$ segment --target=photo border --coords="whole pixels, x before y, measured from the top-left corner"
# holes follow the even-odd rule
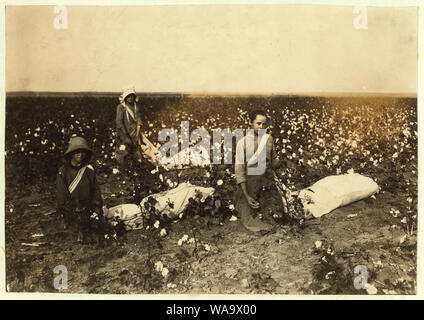
[[[418,219],[417,242],[417,295],[411,295],[322,295],[250,295],[206,294],[199,295],[181,294],[132,294],[128,295],[112,294],[87,294],[65,293],[12,293],[6,292],[5,230],[5,159],[4,155],[5,145],[4,137],[6,124],[4,115],[1,120],[1,133],[0,148],[2,152],[0,167],[3,173],[0,185],[1,189],[0,228],[0,299],[21,299],[25,300],[40,299],[50,300],[55,299],[64,300],[87,299],[91,300],[130,299],[158,300],[171,299],[177,301],[187,300],[191,301],[202,300],[279,300],[283,299],[288,300],[296,299],[307,300],[331,300],[335,299],[342,300],[395,300],[399,299],[416,300],[424,298],[423,289],[424,274],[422,253],[424,244],[422,235],[424,223],[421,218]],[[195,0],[167,1],[163,0],[157,1],[115,1],[103,1],[87,0],[63,1],[59,3],[51,1],[9,1],[0,1],[0,31],[1,35],[0,56],[5,57],[1,61],[0,70],[1,78],[0,93],[2,114],[5,115],[5,103],[6,99],[5,82],[6,63],[5,34],[5,6],[27,6],[48,5],[53,6],[59,4],[69,6],[125,6],[174,5],[184,6],[189,5],[226,5],[230,4],[243,5],[251,5],[255,4],[266,5],[276,4],[283,5],[293,4],[299,5],[350,6],[403,7],[413,6],[418,8],[418,53],[423,53],[424,33],[424,2],[419,0],[393,0],[389,1],[373,0],[355,0],[345,1],[325,0],[307,1],[303,0],[293,1],[281,0],[269,1],[239,1],[235,0],[229,1],[224,0],[208,1]],[[423,160],[422,156],[423,148],[423,130],[419,124],[424,122],[423,104],[424,84],[424,62],[421,54],[418,59],[418,79],[417,102],[418,132],[418,213],[423,211],[423,200],[421,194],[423,190]]]

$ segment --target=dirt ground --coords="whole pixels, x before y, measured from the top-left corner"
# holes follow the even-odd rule
[[[374,198],[369,198],[338,209],[320,218],[307,221],[301,226],[293,224],[280,226],[272,233],[261,235],[248,232],[240,224],[240,220],[230,222],[230,215],[223,222],[199,223],[193,229],[193,221],[183,220],[173,223],[153,255],[145,230],[129,231],[118,241],[105,244],[80,244],[76,242],[76,235],[64,229],[61,220],[54,212],[53,186],[48,186],[48,190],[32,189],[22,195],[6,198],[6,244],[7,290],[11,292],[61,292],[65,293],[164,294],[319,294],[324,293],[367,294],[367,290],[355,290],[354,285],[355,274],[353,270],[356,265],[366,265],[368,272],[368,282],[378,290],[378,294],[416,294],[416,237],[412,236],[400,241],[405,232],[398,229],[391,229],[390,210],[403,195],[396,195],[383,191]],[[329,241],[333,243],[337,264],[327,267],[326,273],[336,269],[336,278],[320,278],[317,267],[322,265],[321,256],[316,249],[316,241]],[[59,265],[65,266],[68,272],[67,288],[58,290],[52,285],[57,274],[53,270]],[[169,274],[165,276],[150,267],[148,261],[155,264],[158,260],[169,270]],[[178,245],[178,240],[185,234],[197,240],[195,244]],[[101,184],[103,195],[108,195],[110,184],[106,181]]]

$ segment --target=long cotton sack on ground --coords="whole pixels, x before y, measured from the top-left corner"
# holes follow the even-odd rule
[[[328,213],[339,207],[341,207],[362,199],[366,198],[378,192],[380,187],[370,178],[356,173],[333,176],[329,176],[320,180],[308,188],[304,189],[299,192],[299,196],[302,202],[305,212],[311,214],[316,218]]]
[[[201,194],[201,198],[204,200],[209,196],[213,195],[215,189],[196,186],[186,182],[182,183],[176,188],[149,196],[143,199],[140,204],[141,208],[144,208],[145,203],[149,201],[149,198],[154,198],[157,202],[155,205],[155,209],[163,215],[166,215],[170,218],[177,218],[184,210],[187,206],[190,198],[194,198],[198,192]]]
[[[189,183],[182,183],[176,188],[149,196],[142,199],[140,205],[132,204],[121,204],[108,209],[104,207],[104,211],[105,217],[109,219],[118,218],[125,226],[125,230],[135,230],[144,228],[145,204],[151,198],[156,199],[155,209],[162,214],[174,219],[179,217],[179,216],[187,206],[190,198],[193,198],[199,194],[204,201],[208,196],[212,196],[215,190],[214,188],[208,188],[196,186]]]
[[[165,161],[161,161],[159,154],[159,149],[154,145],[150,141],[141,131],[139,127],[132,127],[130,134],[133,140],[134,145],[136,146],[139,153],[142,157],[154,165],[163,167],[165,170],[178,169],[182,169],[195,166],[199,166],[203,167],[210,164],[210,160],[208,156],[209,155],[208,150],[202,147],[199,147],[199,150],[194,150],[193,148],[189,148],[187,154],[183,151],[180,151],[165,163]],[[188,160],[189,158],[189,163],[183,165],[183,160],[186,156]]]

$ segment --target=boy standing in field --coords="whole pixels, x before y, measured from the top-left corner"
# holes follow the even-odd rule
[[[78,242],[82,242],[89,231],[90,223],[90,218],[98,220],[103,218],[102,209],[102,199],[100,190],[98,186],[94,169],[89,163],[93,153],[87,144],[86,139],[75,136],[70,139],[69,145],[64,155],[65,163],[59,170],[56,180],[57,198],[57,212],[61,213],[64,218],[65,227],[72,227],[78,229]]]

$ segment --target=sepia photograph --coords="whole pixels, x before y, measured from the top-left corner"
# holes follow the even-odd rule
[[[6,293],[105,294],[176,295],[180,298],[207,295],[264,295],[268,297],[344,295],[372,296],[417,295],[418,171],[418,6],[375,6],[296,4],[158,4],[140,2],[136,5],[71,5],[5,5],[4,209],[2,222],[5,245]],[[175,305],[170,314],[180,314]]]

